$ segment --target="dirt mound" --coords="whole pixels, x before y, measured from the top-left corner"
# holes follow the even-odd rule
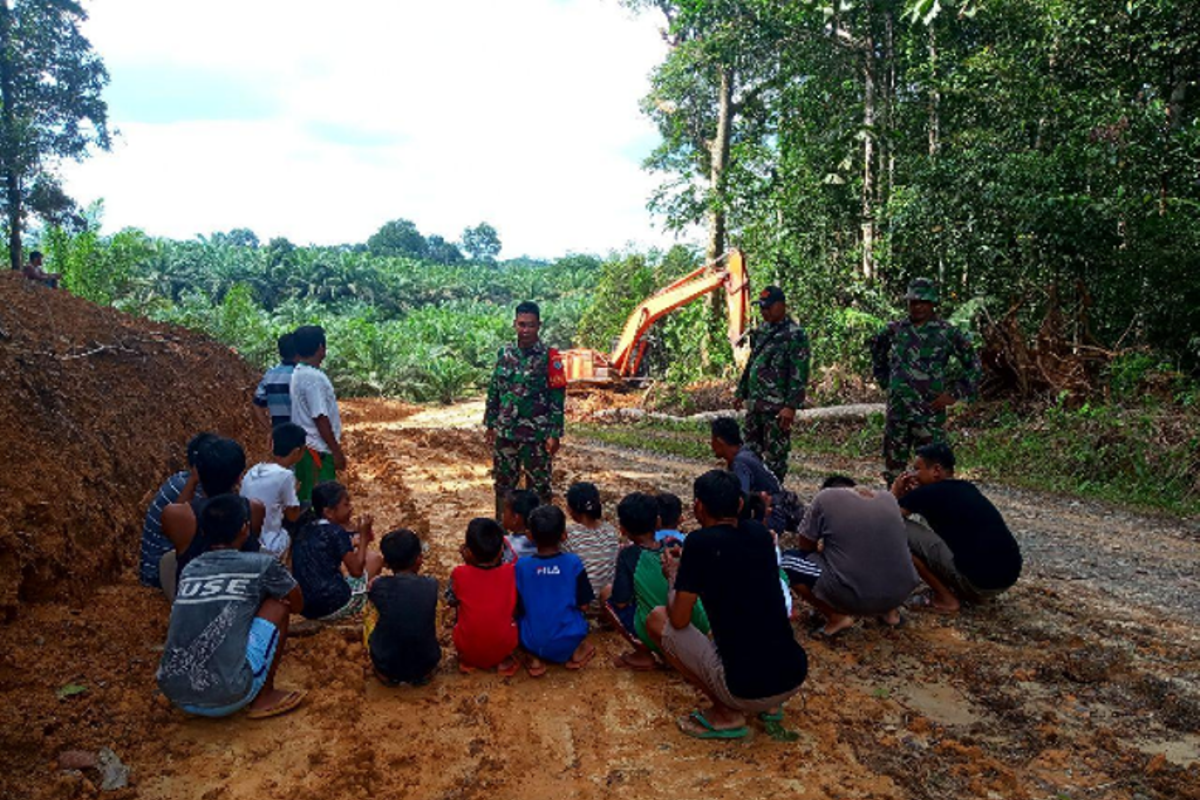
[[[234,352],[203,335],[172,326],[154,324],[30,282],[17,273],[0,274],[0,417],[5,428],[6,467],[0,471],[0,496],[5,497],[5,514],[0,517],[0,608],[12,618],[20,601],[80,596],[136,561],[145,499],[171,471],[183,467],[185,442],[198,431],[209,430],[241,441],[253,460],[265,444],[266,431],[254,415],[250,400],[259,375]]]

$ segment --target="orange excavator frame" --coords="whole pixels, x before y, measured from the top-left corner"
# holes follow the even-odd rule
[[[728,314],[728,335],[737,363],[743,364],[749,352],[744,337],[750,321],[750,302],[749,281],[744,254],[735,248],[713,262],[700,267],[660,290],[637,306],[627,320],[620,338],[611,356],[584,347],[561,352],[569,384],[610,383],[635,377],[647,346],[644,335],[657,320],[674,310],[718,289],[724,288]]]

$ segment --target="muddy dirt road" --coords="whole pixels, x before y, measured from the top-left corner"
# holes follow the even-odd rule
[[[1200,543],[1186,526],[1025,493],[989,490],[1023,540],[1028,576],[999,602],[954,618],[913,614],[898,632],[863,623],[836,644],[806,642],[812,669],[806,692],[788,707],[787,726],[800,734],[797,742],[777,742],[758,730],[747,742],[696,743],[675,732],[672,720],[695,704],[694,692],[670,672],[632,673],[610,665],[621,644],[611,632],[593,636],[601,655],[581,673],[554,669],[543,679],[457,674],[450,646],[435,682],[421,689],[388,689],[364,678],[362,641],[354,632],[330,629],[290,641],[278,684],[309,689],[306,706],[287,717],[261,722],[188,719],[155,696],[153,674],[166,624],[166,605],[128,579],[101,590],[88,606],[39,605],[0,630],[1,797],[74,797],[98,795],[96,774],[62,772],[54,759],[64,749],[111,746],[132,769],[132,785],[105,796],[208,800],[342,798],[725,798],[1200,798],[1200,621],[1197,579]],[[422,412],[386,401],[355,401],[344,405],[355,506],[375,515],[377,532],[404,524],[428,539],[427,571],[443,581],[457,561],[465,521],[491,511],[489,460],[472,406]],[[689,498],[691,480],[707,463],[657,457],[571,440],[556,465],[555,486],[586,478],[600,485],[608,511],[622,494],[637,489],[667,489]],[[69,683],[87,690],[61,699],[54,693]],[[806,498],[816,487],[801,479],[792,486]]]

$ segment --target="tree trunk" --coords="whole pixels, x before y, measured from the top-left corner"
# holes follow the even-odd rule
[[[7,0],[0,0],[0,102],[3,106],[0,116],[0,167],[3,171],[9,231],[9,251],[11,268],[18,271],[22,266],[21,207],[20,177],[18,167],[18,150],[15,139],[16,135],[14,106],[15,96],[11,41],[12,11]]]
[[[869,281],[873,279],[875,271],[873,251],[874,247],[876,227],[874,198],[876,177],[875,170],[875,130],[877,110],[876,68],[874,50],[874,35],[868,24],[864,37],[863,70],[864,84],[863,129],[863,156],[862,215],[862,277]]]
[[[708,261],[713,261],[724,253],[726,245],[726,216],[724,207],[726,179],[726,169],[730,153],[734,87],[735,75],[732,67],[722,66],[720,72],[717,127],[714,138],[710,144],[711,163],[710,170],[710,201],[709,238],[706,256]]]
[[[928,152],[931,157],[936,157],[940,144],[940,92],[937,86],[937,72],[938,52],[935,28],[931,23],[928,27],[928,51],[931,75],[931,83],[929,95],[928,142]]]
[[[723,254],[726,248],[727,228],[725,207],[726,171],[730,153],[735,77],[734,68],[722,64],[719,68],[720,78],[717,126],[713,140],[709,143],[710,157],[709,237],[706,252],[706,261],[712,263]],[[701,364],[707,367],[711,362],[710,344],[714,344],[720,336],[719,332],[724,325],[724,305],[717,293],[710,293],[705,300],[708,306],[707,336],[702,337],[699,352]]]

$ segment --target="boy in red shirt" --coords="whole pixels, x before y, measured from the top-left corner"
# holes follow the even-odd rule
[[[447,603],[457,611],[452,638],[458,653],[459,669],[466,674],[478,669],[496,668],[500,675],[512,676],[519,666],[513,656],[518,643],[518,629],[514,618],[517,601],[514,562],[502,563],[504,547],[504,530],[495,520],[488,518],[475,518],[468,524],[464,545],[460,550],[465,562],[452,571],[446,594]]]

